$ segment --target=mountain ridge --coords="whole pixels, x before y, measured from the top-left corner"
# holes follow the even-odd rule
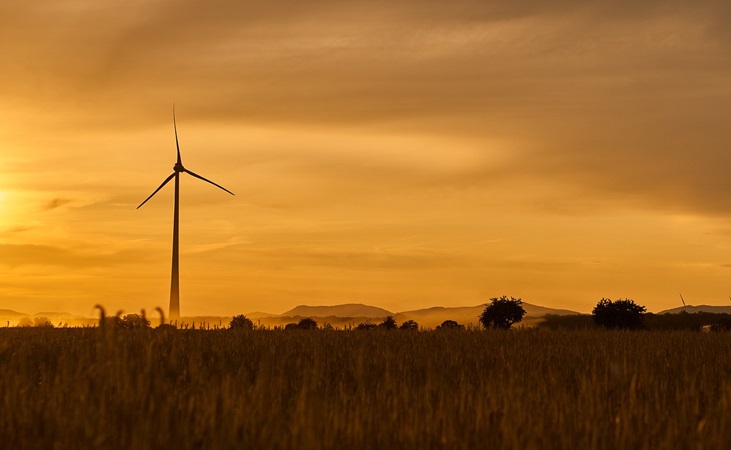
[[[687,313],[708,312],[709,313],[722,313],[731,314],[731,306],[698,305],[690,305],[686,306],[678,307],[665,310],[655,313],[659,315],[664,314],[676,314],[680,313],[684,311]]]
[[[274,314],[258,311],[244,314],[259,324],[270,326],[280,326],[295,322],[305,317],[310,317],[322,323],[329,323],[336,326],[356,325],[363,322],[377,322],[388,316],[392,316],[400,323],[409,320],[415,320],[423,327],[434,328],[445,320],[454,320],[465,325],[477,325],[477,318],[484,309],[486,304],[451,307],[437,306],[398,312],[393,312],[386,309],[361,303],[346,303],[334,305],[299,305],[281,314]],[[94,317],[87,317],[61,312],[47,312],[32,314],[27,314],[3,308],[0,312],[0,320],[16,323],[24,317],[47,316],[52,323],[65,322],[72,326],[77,325],[87,325],[95,323],[98,319]],[[523,303],[527,318],[538,318],[548,314],[563,315],[581,314],[579,312],[545,307],[528,303]],[[199,324],[203,322],[220,326],[227,326],[231,316],[198,315],[182,317],[177,323]],[[157,316],[147,317],[154,323],[158,323]]]

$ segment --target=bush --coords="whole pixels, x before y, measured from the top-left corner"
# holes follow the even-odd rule
[[[20,319],[17,326],[20,327],[34,327],[53,328],[54,326],[47,317],[39,316],[34,318],[28,317],[24,317]]]
[[[387,316],[382,322],[382,323],[378,325],[378,328],[386,330],[395,330],[399,327],[393,316]]]
[[[125,329],[140,329],[149,328],[151,322],[142,315],[138,314],[127,314],[121,319],[120,326]]]
[[[418,330],[419,328],[419,324],[414,320],[408,320],[404,322],[403,322],[401,326],[400,325],[400,330]]]
[[[479,321],[484,328],[509,329],[513,324],[521,321],[526,312],[522,306],[522,299],[504,296],[497,298],[491,298],[491,304],[486,307],[479,317]]]
[[[297,325],[298,330],[299,329],[306,330],[314,330],[318,329],[318,322],[311,318],[302,318]]]
[[[46,317],[40,316],[34,318],[34,327],[50,328],[54,328],[54,326],[52,322]]]
[[[463,330],[465,329],[464,325],[462,325],[452,320],[445,320],[442,324],[436,327],[437,330]]]
[[[244,315],[237,315],[233,317],[229,324],[229,329],[250,330],[254,329],[254,325],[252,321]]]
[[[314,330],[318,329],[318,322],[311,318],[303,318],[297,323],[291,323],[286,325],[284,329],[287,330],[294,330],[298,329],[303,330]]]
[[[637,305],[634,300],[628,299],[621,299],[613,301],[603,297],[597,304],[592,313],[594,324],[607,328],[634,329],[642,328],[644,324],[644,316],[646,309],[644,306]]]
[[[365,322],[357,325],[355,329],[357,330],[364,331],[369,331],[374,329],[378,326],[377,325],[370,322]]]

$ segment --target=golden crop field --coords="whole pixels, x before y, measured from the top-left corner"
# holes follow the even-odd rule
[[[164,330],[34,329],[0,328],[0,447],[14,449],[361,449],[731,449],[731,334],[724,333],[673,332],[569,331],[439,331],[423,332]]]

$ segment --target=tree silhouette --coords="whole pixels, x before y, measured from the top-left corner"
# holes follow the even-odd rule
[[[316,330],[318,327],[318,323],[314,319],[307,317],[309,318],[303,318],[298,322],[297,327],[298,329],[307,330]]]
[[[414,320],[408,320],[404,322],[403,322],[401,326],[400,325],[400,330],[418,330],[419,328],[419,324]]]
[[[396,321],[393,317],[394,316],[387,316],[378,327],[379,329],[390,330],[395,330],[399,327]]]
[[[621,299],[613,301],[603,297],[597,304],[592,312],[593,319],[595,324],[607,328],[637,329],[643,327],[646,308],[636,304],[632,299]]]
[[[284,328],[286,330],[314,330],[318,329],[318,322],[311,318],[303,318],[297,323],[291,323],[287,324]]]
[[[242,314],[241,315],[237,315],[233,317],[229,324],[229,329],[252,330],[254,326],[253,322],[248,318]]]
[[[452,320],[445,320],[442,324],[436,327],[437,330],[463,330],[465,329],[464,325],[462,325]]]
[[[369,331],[374,329],[378,326],[376,324],[369,322],[365,322],[357,325],[355,329],[357,330],[364,331]]]
[[[518,298],[503,296],[498,298],[491,298],[491,304],[486,307],[479,317],[479,321],[484,328],[505,329],[509,329],[513,324],[521,321],[526,312],[522,306],[522,300]]]
[[[124,329],[140,329],[149,328],[151,322],[142,315],[138,314],[128,314],[123,316],[120,322],[119,321],[119,326]]]
[[[54,326],[48,318],[43,316],[39,316],[34,318],[34,322],[33,326],[43,328],[54,328]]]

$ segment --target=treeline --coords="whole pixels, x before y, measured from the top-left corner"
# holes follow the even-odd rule
[[[731,314],[723,313],[700,312],[694,313],[680,312],[661,314],[647,313],[643,314],[643,325],[639,329],[656,330],[667,330],[718,331],[731,330]],[[542,317],[543,321],[536,326],[540,328],[553,329],[580,329],[597,327],[593,315],[587,314],[562,316],[556,315],[547,315]]]
[[[623,299],[611,300],[603,297],[597,303],[591,314],[565,315],[544,315],[534,327],[549,329],[578,329],[598,327],[612,329],[641,330],[669,330],[720,331],[731,330],[731,314],[703,312],[689,313],[684,311],[674,314],[660,314],[647,313],[645,307],[636,303],[631,299]],[[243,314],[234,316],[228,324],[221,323],[211,324],[204,321],[190,324],[167,323],[163,311],[157,307],[161,324],[156,329],[242,330],[336,330],[331,324],[326,322],[320,325],[314,318],[306,317],[295,323],[272,327],[257,325]],[[478,328],[491,329],[509,329],[514,325],[520,323],[526,313],[522,306],[522,299],[503,296],[492,298],[478,318]],[[96,305],[101,314],[98,324],[99,328],[122,329],[143,329],[152,327],[144,312],[137,314],[107,316],[103,307]],[[407,320],[400,324],[390,315],[378,322],[367,321],[357,324],[353,323],[339,329],[351,331],[394,330],[414,331],[425,330],[414,320]],[[33,320],[21,321],[18,327],[33,327],[54,328],[53,324],[45,317],[38,317]],[[470,323],[467,327],[453,320],[445,320],[434,329],[439,330],[462,330],[473,327]]]

